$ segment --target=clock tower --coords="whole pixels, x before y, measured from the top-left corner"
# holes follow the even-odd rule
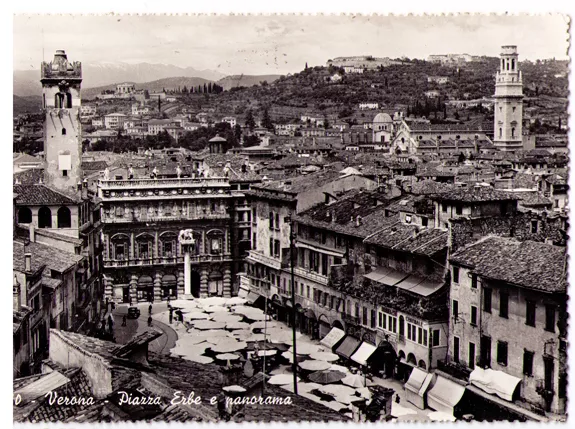
[[[77,194],[78,188],[78,183],[82,181],[83,175],[81,167],[81,127],[79,116],[81,101],[80,91],[82,78],[81,62],[68,62],[65,51],[57,49],[52,62],[45,62],[41,63],[42,106],[45,113],[44,126],[44,150],[45,164],[44,177],[45,183],[53,188],[68,194]]]

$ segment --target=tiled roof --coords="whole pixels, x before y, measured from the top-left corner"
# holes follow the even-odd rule
[[[32,253],[31,266],[33,273],[44,266],[62,273],[69,269],[84,259],[83,256],[74,254],[69,252],[39,243],[28,242],[27,246],[18,241],[13,241],[13,269],[21,272],[25,272],[25,253]]]
[[[82,164],[82,169],[86,171],[96,171],[105,170],[108,166],[108,164],[104,161],[83,161]]]
[[[547,292],[565,293],[567,284],[566,277],[566,248],[544,243],[529,241],[521,242],[508,238],[489,236],[454,253],[450,259],[454,263],[468,267],[481,276],[514,284],[521,287]]]
[[[43,184],[32,184],[28,185],[16,184],[13,187],[13,191],[18,194],[16,201],[17,204],[22,205],[67,205],[74,204],[77,202],[68,196]]]
[[[447,247],[448,233],[445,231],[437,229],[421,229],[414,225],[408,225],[399,222],[378,232],[364,241],[365,243],[400,251],[425,255],[430,256]]]
[[[37,184],[44,179],[44,168],[33,168],[31,169],[27,169],[20,172],[14,174],[14,181],[18,181],[21,184],[26,185]]]
[[[502,201],[517,200],[518,198],[509,193],[496,190],[490,187],[457,188],[456,186],[451,192],[438,195],[434,199],[441,201],[456,201],[472,203],[476,202]]]
[[[515,192],[519,200],[519,204],[526,207],[547,206],[551,207],[553,203],[549,198],[545,197],[538,192],[535,191],[531,192]]]

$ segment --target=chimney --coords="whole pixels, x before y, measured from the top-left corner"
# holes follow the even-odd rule
[[[359,227],[362,223],[362,219],[360,215],[359,214],[356,218],[356,226]]]
[[[17,279],[16,274],[14,274],[13,287],[13,310],[16,311],[20,311],[21,309],[21,296],[20,298],[21,289],[20,285]]]
[[[30,253],[26,253],[25,256],[25,270],[26,272],[30,272],[31,270],[31,262],[32,254]]]
[[[33,243],[35,242],[35,227],[33,223],[30,223],[29,226],[29,241]]]

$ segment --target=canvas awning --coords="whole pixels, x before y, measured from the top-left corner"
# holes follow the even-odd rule
[[[346,336],[342,343],[339,345],[335,351],[335,353],[343,357],[350,359],[354,352],[356,351],[360,344],[359,340],[351,336]]]
[[[413,368],[413,369],[408,380],[404,385],[405,389],[406,389],[418,394],[428,374],[424,371],[418,368]]]
[[[319,343],[327,347],[332,348],[345,336],[345,332],[343,330],[334,327],[330,331]]]
[[[245,298],[248,303],[250,304],[254,304],[256,300],[260,297],[260,295],[254,292],[249,292]]]
[[[351,357],[351,361],[352,360],[362,365],[367,365],[367,361],[375,351],[376,351],[377,347],[371,344],[364,342],[362,342],[360,346],[356,351]]]
[[[476,367],[470,375],[469,380],[472,385],[476,386],[487,393],[496,395],[508,401],[513,401],[513,394],[518,385],[521,381],[521,379],[510,375],[500,371],[489,369],[484,369]]]
[[[393,286],[407,277],[408,277],[408,274],[389,268],[382,268],[380,267],[369,273],[363,276],[378,283],[390,286]]]
[[[428,393],[428,406],[437,411],[441,411],[452,415],[454,411],[454,407],[459,403],[465,391],[465,387],[458,384],[439,375],[438,375],[434,386]]]
[[[434,282],[418,276],[410,275],[399,282],[396,286],[401,289],[423,296],[428,296],[435,292],[441,288],[443,284],[442,282]]]

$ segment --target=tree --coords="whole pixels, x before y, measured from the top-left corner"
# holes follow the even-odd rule
[[[261,141],[258,136],[254,135],[250,135],[248,136],[244,136],[243,145],[245,147],[250,147],[257,146],[259,145]]]
[[[245,125],[250,131],[251,133],[255,127],[255,121],[251,109],[246,113]]]
[[[274,125],[269,115],[268,108],[264,109],[262,119],[262,127],[263,127],[269,130],[273,130],[274,129]]]

